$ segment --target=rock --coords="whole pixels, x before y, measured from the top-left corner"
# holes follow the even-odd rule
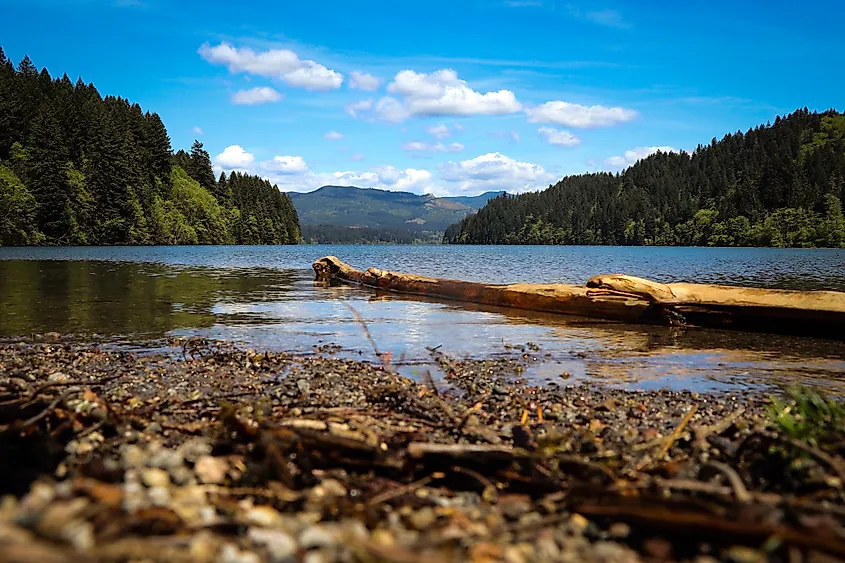
[[[201,456],[209,456],[212,452],[212,446],[205,440],[199,438],[195,438],[185,442],[181,447],[183,458],[189,462],[196,462]]]
[[[70,377],[66,374],[62,372],[58,371],[50,374],[47,379],[49,383],[65,383],[70,381]]]
[[[305,549],[310,549],[319,548],[324,549],[334,547],[337,541],[333,534],[328,531],[325,526],[314,525],[307,528],[299,535],[299,544]]]
[[[169,474],[164,470],[157,468],[152,468],[146,469],[141,473],[142,480],[145,485],[150,488],[158,487],[162,488],[166,488],[170,486],[171,482]]]
[[[589,525],[590,521],[580,514],[574,513],[570,517],[568,524],[571,529],[579,533],[583,533]]]
[[[248,531],[248,538],[255,544],[264,547],[270,556],[271,563],[294,563],[296,560],[297,544],[294,538],[288,533],[278,530],[272,530],[255,527],[251,527]]]
[[[618,522],[611,525],[608,530],[609,533],[612,537],[622,539],[627,537],[630,535],[631,529],[629,525],[622,522]]]
[[[155,506],[159,506],[164,507],[169,505],[170,501],[170,493],[168,488],[155,486],[157,487],[148,488],[147,495],[151,503]]]
[[[196,460],[194,470],[201,483],[214,484],[220,484],[225,480],[229,467],[228,463],[221,458],[214,457],[207,455],[203,455]]]
[[[248,509],[245,515],[245,519],[251,524],[262,527],[276,527],[281,525],[283,521],[281,514],[277,510],[270,506],[264,505],[259,506],[255,506]]]
[[[661,538],[648,538],[643,542],[642,547],[644,552],[655,559],[660,560],[671,560],[673,549],[671,543]]]
[[[433,525],[437,518],[435,511],[430,507],[424,507],[411,514],[409,521],[413,527],[418,530],[426,530]]]
[[[260,563],[260,557],[255,553],[240,550],[237,546],[231,543],[226,543],[221,549],[219,555],[219,563]]]
[[[146,456],[143,450],[139,446],[132,444],[133,445],[128,445],[121,448],[121,458],[123,465],[127,468],[138,467],[144,464]]]
[[[310,394],[310,382],[306,379],[298,379],[296,383],[299,391],[304,395]]]
[[[146,458],[146,466],[164,469],[173,469],[182,466],[184,463],[184,459],[179,451],[174,450],[159,446],[153,453]]]
[[[752,548],[744,546],[732,546],[723,552],[724,559],[733,563],[756,563],[766,561],[765,555],[761,552]]]

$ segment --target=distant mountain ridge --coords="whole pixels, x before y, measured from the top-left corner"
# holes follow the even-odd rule
[[[477,196],[437,197],[430,194],[420,195],[407,192],[345,186],[332,186],[328,185],[307,193],[288,192],[302,225],[328,225],[340,227],[403,229],[421,232],[442,232],[449,225],[458,221],[482,207],[491,199],[505,192],[488,192]]]

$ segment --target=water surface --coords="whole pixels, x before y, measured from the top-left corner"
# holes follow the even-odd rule
[[[568,383],[591,379],[638,387],[727,389],[796,380],[837,390],[845,379],[845,344],[831,340],[748,334],[725,331],[642,326],[526,312],[393,295],[347,286],[327,288],[314,285],[310,263],[331,253],[359,268],[373,266],[427,275],[499,283],[523,281],[581,283],[596,273],[622,272],[666,282],[687,281],[783,288],[845,290],[845,250],[586,247],[341,246],[306,245],[289,247],[182,247],[0,248],[0,337],[8,338],[53,331],[97,341],[155,344],[173,336],[201,336],[237,341],[252,347],[308,352],[319,344],[339,344],[342,354],[373,358],[371,347],[349,307],[361,312],[380,351],[391,351],[409,374],[432,368],[428,346],[458,357],[483,357],[514,352],[511,346],[535,342],[549,358],[526,374],[542,382]]]

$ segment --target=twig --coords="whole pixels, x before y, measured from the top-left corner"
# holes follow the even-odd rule
[[[365,335],[372,347],[376,356],[381,358],[381,354],[376,343],[373,338],[370,332],[366,321],[360,313],[351,305],[347,302],[344,301],[344,305],[352,312],[361,326],[363,331]]]
[[[752,497],[741,478],[735,470],[727,464],[714,460],[703,465],[699,471],[698,478],[704,480],[709,471],[707,470],[715,471],[723,474],[727,479],[733,491],[736,500],[742,503],[751,503]]]
[[[48,415],[53,410],[75,390],[71,389],[68,389],[60,395],[43,410],[38,414],[23,422],[21,426],[26,427],[32,425]]]
[[[368,506],[372,507],[416,490],[426,485],[436,478],[430,475],[401,487],[377,495],[369,500],[367,504]]]

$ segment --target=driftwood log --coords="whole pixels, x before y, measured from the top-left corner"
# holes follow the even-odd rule
[[[317,281],[352,283],[387,291],[519,309],[636,323],[700,326],[762,332],[815,336],[845,340],[845,293],[833,291],[797,291],[682,283],[663,284],[631,276],[616,274],[594,276],[583,286],[560,284],[518,284],[498,285],[427,277],[370,268],[366,271],[357,270],[333,256],[327,256],[313,262]]]

